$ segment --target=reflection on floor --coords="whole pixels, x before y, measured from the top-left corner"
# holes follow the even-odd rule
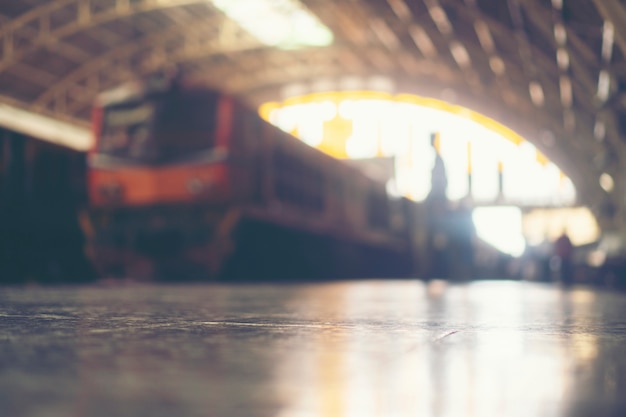
[[[202,285],[168,286],[144,285],[37,288],[3,288],[0,294],[0,414],[14,417],[63,416],[273,416],[288,417],[311,416],[543,416],[626,416],[626,295],[576,287],[569,289],[531,283],[486,281],[454,286],[441,281],[362,281],[289,285]]]

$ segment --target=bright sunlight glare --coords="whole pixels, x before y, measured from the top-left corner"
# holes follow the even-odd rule
[[[212,0],[213,4],[231,19],[237,22],[240,26],[266,45],[287,49],[291,49],[309,46],[327,46],[333,42],[333,33],[324,25],[297,0]]]
[[[575,201],[575,190],[570,180],[532,144],[509,129],[486,117],[470,110],[438,100],[405,94],[395,95],[389,93],[368,91],[338,91],[340,92],[317,93],[287,99],[281,103],[266,103],[258,111],[267,120],[312,146],[337,158],[354,159],[391,158],[396,166],[390,180],[399,194],[417,201],[424,201],[430,190],[431,172],[436,154],[430,143],[432,133],[439,134],[439,149],[445,164],[448,180],[447,197],[454,202],[469,197],[475,202],[485,205],[496,203],[514,205],[558,206],[569,205]],[[469,177],[471,173],[471,191]]]
[[[525,239],[522,232],[522,213],[520,208],[511,206],[502,206],[498,207],[480,207],[473,210],[472,216],[478,237],[502,252],[518,257],[522,255],[525,249]]]

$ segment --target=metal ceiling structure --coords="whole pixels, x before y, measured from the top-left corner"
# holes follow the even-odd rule
[[[91,102],[98,92],[175,63],[186,73],[209,84],[236,93],[254,104],[279,99],[286,86],[294,84],[306,89],[339,88],[345,80],[384,77],[393,81],[393,90],[446,100],[476,110],[506,125],[537,145],[573,179],[582,202],[609,216],[616,211],[619,224],[625,219],[626,151],[626,0],[299,0],[335,34],[331,46],[289,50],[265,46],[216,8],[210,0],[0,0],[0,103],[85,127],[88,123]],[[599,179],[603,173],[612,176],[615,186],[611,193],[600,188]]]

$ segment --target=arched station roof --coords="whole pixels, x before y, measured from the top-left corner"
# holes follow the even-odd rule
[[[476,110],[500,122],[532,141],[573,179],[583,202],[601,210],[610,206],[623,213],[626,158],[626,1],[614,0],[298,0],[333,32],[333,42],[327,46],[285,50],[263,44],[216,6],[216,0],[25,0],[0,2],[0,104],[40,114],[80,126],[87,126],[91,102],[97,93],[174,63],[183,71],[214,86],[234,92],[254,104],[277,99],[290,84],[313,90],[346,84],[346,80],[387,78],[396,93],[410,93],[442,99]],[[614,177],[615,191],[607,193],[600,187],[598,179],[604,172]]]

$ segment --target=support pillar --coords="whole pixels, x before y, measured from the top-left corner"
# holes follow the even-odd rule
[[[0,130],[0,250],[0,283],[22,282],[26,276],[27,255],[29,234],[26,222],[27,217],[26,210],[25,182],[26,176],[25,142],[22,136],[8,130]]]

